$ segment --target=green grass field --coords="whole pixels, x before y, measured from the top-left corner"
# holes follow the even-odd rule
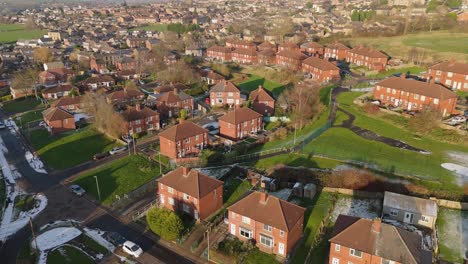
[[[418,74],[425,71],[427,69],[426,68],[418,66],[411,66],[413,67],[408,67],[389,69],[385,71],[375,74],[367,75],[368,77],[375,78],[382,78],[382,79],[398,73],[400,73],[404,74],[409,72],[411,74]],[[360,88],[355,86],[354,88]],[[371,86],[373,85],[368,85]]]
[[[133,31],[137,30],[140,31],[140,30],[147,31],[153,31],[166,32],[168,29],[168,24],[167,24],[155,23],[157,24],[152,24],[144,26],[138,27],[136,27],[130,30]]]
[[[425,32],[413,34],[409,34],[404,36],[384,37],[359,37],[342,39],[344,42],[348,42],[353,46],[360,44],[368,45],[385,52],[392,57],[397,58],[407,58],[407,54],[415,47],[422,48],[426,52],[424,61],[428,63],[433,63],[435,57],[439,59],[446,60],[454,58],[462,62],[468,62],[468,47],[466,44],[468,41],[468,33],[454,33],[446,31],[434,31],[432,32]]]
[[[44,129],[30,131],[30,141],[33,147],[47,165],[54,169],[61,170],[77,165],[92,159],[93,155],[97,153],[101,153],[109,150],[118,145],[117,143],[100,133],[91,127],[87,127],[77,131],[71,131],[52,136]]]
[[[41,101],[36,99],[35,97],[24,97],[22,98],[21,98],[3,103],[3,110],[11,114],[21,113],[24,112],[36,109],[40,107],[41,107]]]
[[[41,120],[43,119],[42,112],[45,110],[36,110],[38,111],[34,111],[28,112],[16,118],[16,121],[15,121],[18,126],[21,126],[21,124],[23,128],[28,128],[28,123],[36,121]]]
[[[367,140],[344,128],[331,128],[304,148],[304,153],[324,155],[325,156],[345,160],[352,160],[375,164],[381,169],[390,173],[397,173],[417,176],[422,179],[435,180],[445,184],[445,188],[454,187],[454,178],[451,172],[442,168],[441,163],[448,161],[447,154],[448,151],[455,151],[468,152],[468,146],[461,144],[451,144],[438,141],[428,137],[417,137],[410,131],[395,125],[395,120],[400,120],[401,118],[397,116],[387,119],[383,119],[378,116],[369,116],[356,106],[352,101],[363,93],[341,93],[338,98],[341,107],[354,114],[356,117],[354,125],[371,130],[383,136],[398,139],[411,145],[431,152],[431,154],[422,154],[389,146],[383,143]]]
[[[263,86],[266,90],[271,91],[273,95],[277,97],[278,96],[284,91],[285,87],[284,85],[266,79],[260,76],[254,75],[250,75],[248,80],[237,84],[237,86],[242,90],[240,91],[250,92],[258,88],[259,85]]]
[[[309,251],[314,242],[317,233],[321,222],[327,216],[328,212],[333,205],[333,194],[324,192],[320,192],[322,193],[317,193],[313,200],[303,199],[300,205],[307,208],[305,216],[304,240],[292,258],[292,263],[296,264],[305,263],[306,258]]]
[[[276,165],[281,164],[289,166],[298,167],[302,166],[309,168],[332,169],[344,163],[330,159],[326,159],[318,157],[312,157],[308,155],[292,153],[293,154],[284,154],[263,159],[256,162],[250,162],[246,164],[252,165],[261,170],[266,170],[275,166]]]
[[[251,251],[248,254],[242,263],[249,264],[262,264],[266,263],[271,264],[278,264],[281,262],[278,262],[274,256],[275,255],[264,253],[256,248]]]
[[[74,183],[79,185],[95,198],[98,199],[98,195],[94,176],[97,176],[100,188],[101,198],[101,202],[105,205],[109,205],[116,200],[116,195],[122,196],[132,191],[156,177],[159,177],[159,168],[156,164],[149,161],[144,156],[135,155],[126,157],[84,174],[75,180]]]
[[[252,187],[249,181],[244,181],[230,177],[223,183],[226,187],[226,189],[223,194],[224,206],[226,207],[234,203],[235,202],[245,193]]]
[[[47,260],[47,264],[91,264],[95,263],[90,257],[81,251],[71,246],[65,245],[63,246],[58,248],[49,253],[48,252]]]
[[[26,29],[25,25],[15,24],[0,24],[0,44],[5,43],[10,43],[15,42],[19,39],[33,39],[42,37],[43,35],[47,33],[47,31],[46,30],[34,29]]]

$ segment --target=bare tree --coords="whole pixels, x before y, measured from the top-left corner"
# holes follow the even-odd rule
[[[37,96],[37,86],[39,73],[36,69],[30,68],[24,71],[18,72],[13,76],[13,80],[11,86],[13,89],[19,91],[26,96],[27,96],[33,93],[34,92]]]
[[[157,79],[162,82],[171,83],[179,82],[185,84],[190,84],[194,82],[198,81],[198,76],[191,67],[181,60],[175,63],[168,66],[167,69],[162,71],[158,74]]]
[[[419,133],[423,135],[429,134],[432,131],[439,126],[440,122],[442,118],[442,114],[436,109],[430,108],[428,108],[418,113],[417,114],[410,118],[409,123],[410,127]]]
[[[50,50],[51,49],[49,49],[45,47],[42,47],[34,49],[33,58],[36,63],[45,63],[53,61],[53,56]]]
[[[320,101],[319,91],[320,87],[316,84],[312,82],[300,82],[290,89],[283,93],[280,97],[278,101],[279,105],[284,107],[287,113],[289,113],[292,120],[293,125],[300,129],[308,123],[314,116],[318,114],[323,107]]]
[[[126,126],[123,118],[121,115],[114,111],[114,108],[112,104],[108,104],[104,95],[97,93],[86,93],[83,97],[83,103],[85,108],[85,112],[91,116],[93,116],[95,120],[93,124],[97,130],[110,136],[116,138],[128,131],[124,131]]]

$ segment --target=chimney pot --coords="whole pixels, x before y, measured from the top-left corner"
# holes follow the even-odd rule
[[[137,111],[141,111],[141,104],[139,103],[136,104],[136,109]]]
[[[268,198],[268,193],[266,191],[262,191],[264,192],[261,192],[260,198],[260,202],[265,203],[266,203],[266,202]]]
[[[179,92],[178,88],[174,88],[173,91],[175,95],[179,94]]]
[[[372,227],[372,231],[376,233],[380,233],[381,220],[377,218],[373,220]]]
[[[182,167],[183,176],[187,176],[191,169],[188,167]]]

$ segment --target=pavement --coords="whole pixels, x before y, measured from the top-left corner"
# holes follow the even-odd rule
[[[33,222],[36,230],[43,225],[58,220],[66,220],[71,219],[82,222],[88,226],[106,231],[119,232],[128,239],[137,243],[144,249],[145,253],[137,261],[141,263],[203,263],[203,261],[178,248],[164,241],[159,241],[156,235],[150,232],[136,228],[131,224],[126,224],[119,220],[119,217],[114,215],[85,196],[79,197],[70,192],[67,186],[60,184],[74,175],[83,171],[97,167],[127,154],[124,153],[113,156],[105,160],[84,163],[67,170],[43,174],[38,173],[31,168],[25,158],[25,152],[29,149],[21,135],[12,135],[8,129],[2,129],[0,135],[9,151],[5,155],[9,163],[15,166],[23,177],[19,183],[27,191],[32,193],[41,192],[48,197],[48,205]],[[31,236],[31,229],[27,225],[11,237],[0,247],[0,257],[2,264],[16,264],[16,257],[21,247]],[[0,119],[7,119],[4,113],[0,112]],[[152,144],[149,141],[142,144]]]

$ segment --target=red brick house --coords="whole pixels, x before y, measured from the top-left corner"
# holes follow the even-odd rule
[[[432,256],[431,252],[422,249],[422,238],[417,233],[407,231],[389,224],[381,223],[380,219],[374,220],[344,215],[339,215],[336,221],[330,240],[329,264],[346,264],[350,263],[361,264],[367,263],[372,264],[392,263],[395,264],[421,264],[432,263]]]
[[[134,133],[138,134],[160,129],[160,117],[158,112],[154,111],[147,107],[143,107],[142,108],[140,104],[136,104],[135,108],[130,106],[122,113],[122,115],[126,123],[123,133],[133,135]]]
[[[263,116],[257,112],[249,108],[238,108],[226,114],[218,119],[219,127],[221,136],[234,140],[239,140],[247,137],[251,135],[254,135],[263,130]]]
[[[51,105],[52,108],[61,108],[61,109],[71,113],[82,112],[84,108],[84,104],[82,102],[82,97],[80,96],[69,97],[67,96],[68,97],[63,97],[53,102]]]
[[[136,68],[136,62],[133,58],[127,57],[123,57],[116,61],[116,65],[115,65],[118,71],[124,71],[135,70]]]
[[[74,115],[64,110],[59,107],[51,107],[43,112],[43,119],[50,128],[52,133],[59,133],[65,131],[72,130],[76,129]]]
[[[303,43],[300,47],[300,51],[309,56],[322,57],[324,54],[324,47],[320,44],[316,42],[305,42],[307,43]]]
[[[347,51],[346,57],[346,61],[352,64],[359,66],[364,66],[371,70],[384,71],[387,64],[388,56],[379,51],[372,48],[360,46]]]
[[[278,51],[277,50],[277,46],[276,45],[271,43],[271,42],[266,41],[262,43],[257,46],[258,50],[259,51],[270,50],[274,52]]]
[[[190,215],[195,219],[199,220],[203,220],[210,216],[221,208],[223,204],[223,182],[214,178],[210,177],[195,170],[185,167],[180,167],[165,175],[160,179],[158,181],[158,189],[160,205],[174,211],[181,211]]]
[[[124,88],[124,89],[116,91],[111,93],[106,96],[106,99],[108,103],[117,104],[124,104],[138,102],[143,100],[145,96],[141,91],[134,89],[130,89]]]
[[[114,78],[109,75],[98,75],[100,76],[96,76],[90,77],[80,83],[89,90],[96,90],[99,88],[103,88],[107,89],[110,88],[115,85],[115,81]]]
[[[225,46],[232,49],[245,49],[256,50],[256,45],[250,41],[237,39],[229,39],[225,41]]]
[[[326,60],[321,59],[317,57],[309,57],[303,61],[302,66],[302,71],[308,73],[312,79],[320,83],[324,83],[335,80],[340,80],[340,69],[332,63]]]
[[[406,80],[403,74],[402,77],[391,77],[375,84],[373,97],[385,105],[391,105],[395,107],[400,107],[409,111],[421,111],[429,107],[440,111],[445,116],[450,114],[454,114],[457,112],[455,109],[457,99],[457,95],[441,85],[433,83],[430,83],[407,79]]]
[[[58,86],[47,88],[43,90],[41,92],[44,99],[51,100],[60,98],[69,95],[71,91],[75,89],[77,91],[79,90],[75,87],[74,87],[69,84],[59,84]]]
[[[251,103],[251,107],[257,112],[262,114],[265,116],[271,116],[274,114],[275,106],[275,100],[273,96],[266,90],[260,85],[257,89],[251,92],[250,95],[249,99]]]
[[[209,142],[208,134],[208,130],[205,129],[189,121],[182,121],[177,125],[173,126],[159,133],[160,145],[160,150],[162,154],[172,159],[188,157],[193,156],[197,156],[202,150],[208,146]]]
[[[279,51],[276,55],[276,64],[279,65],[287,67],[295,70],[299,70],[301,67],[303,59],[304,61],[307,57],[307,56],[299,51],[293,50],[281,50],[283,51]]]
[[[276,51],[268,49],[267,49],[257,52],[258,62],[260,64],[268,65],[275,64],[276,62]]]
[[[242,101],[240,91],[232,82],[226,80],[219,82],[210,89],[210,104],[213,108],[213,106],[221,107],[225,105],[229,105],[231,107],[240,107]]]
[[[210,58],[224,62],[225,61],[231,61],[232,57],[231,53],[232,51],[232,49],[227,47],[219,46],[215,45],[207,49],[207,57]]]
[[[338,60],[344,60],[346,59],[347,51],[351,49],[350,48],[343,44],[338,42],[335,42],[335,43],[328,45],[324,48],[324,58],[330,58]]]
[[[71,78],[75,76],[74,72],[65,68],[57,68],[55,69],[50,69],[46,71],[39,73],[39,83],[44,86],[46,87],[50,87],[55,86],[60,83],[65,83],[67,82],[69,78]]]
[[[289,254],[294,246],[301,237],[303,233],[303,228],[305,208],[300,207],[294,204],[273,196],[269,196],[267,193],[254,191],[228,208],[229,232],[238,238],[242,241],[253,240],[258,248],[262,251],[279,255],[285,257]]]
[[[156,105],[159,112],[166,118],[170,118],[174,116],[179,116],[180,110],[185,109],[190,116],[194,108],[194,102],[193,98],[182,91],[179,91],[176,87],[172,90],[174,91],[166,92],[156,99]]]
[[[256,64],[258,63],[258,59],[257,52],[253,49],[242,48],[238,48],[231,52],[232,61],[237,63],[244,64]]]
[[[209,85],[214,85],[225,80],[225,78],[221,75],[211,70],[207,71],[202,71],[201,77],[202,79],[202,81],[204,81]]]
[[[464,63],[458,63],[453,60],[435,64],[435,65],[430,66],[425,75],[426,79],[434,80],[436,84],[439,83],[455,90],[468,91],[468,64]]]
[[[278,52],[285,51],[296,51],[296,52],[300,51],[300,47],[297,45],[291,42],[284,42],[278,46]]]
[[[178,91],[184,91],[190,89],[190,87],[180,83],[169,83],[171,84],[161,85],[158,86],[152,89],[155,95],[161,95],[165,93],[174,91],[174,89],[178,89]],[[151,85],[150,83],[149,85]]]

